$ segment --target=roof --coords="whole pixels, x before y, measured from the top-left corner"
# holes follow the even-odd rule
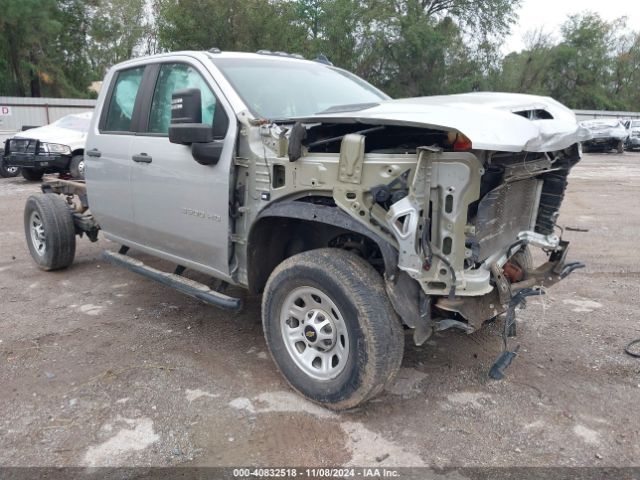
[[[313,60],[308,60],[294,54],[290,54],[283,52],[273,52],[262,50],[258,53],[223,51],[218,51],[212,48],[212,51],[180,51],[164,53],[148,56],[132,58],[113,66],[117,67],[130,64],[136,64],[142,61],[146,62],[150,61],[159,60],[170,57],[183,55],[198,58],[204,55],[210,59],[215,61],[216,58],[254,59],[276,59],[285,62],[310,62],[314,64],[320,63]]]

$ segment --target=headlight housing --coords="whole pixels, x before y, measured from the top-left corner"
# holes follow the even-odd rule
[[[65,155],[71,155],[71,148],[65,145],[52,143],[40,142],[39,145],[39,149],[38,153],[45,153]]]

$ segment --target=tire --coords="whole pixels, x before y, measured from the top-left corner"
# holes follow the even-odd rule
[[[0,156],[0,177],[5,178],[10,178],[15,177],[19,175],[21,170],[20,167],[9,167],[5,165],[4,159]]]
[[[22,168],[21,173],[24,179],[28,181],[41,181],[43,176],[44,172],[37,170],[36,170],[29,168]]]
[[[526,245],[525,248],[520,250],[513,255],[510,260],[522,269],[525,270],[529,270],[533,269],[533,260],[530,248]]]
[[[57,194],[44,194],[29,197],[25,205],[24,218],[25,233],[28,247],[32,257],[41,269],[49,271],[68,267],[74,260],[76,244],[75,230],[72,213],[65,200]]]
[[[622,154],[624,151],[624,142],[625,141],[621,140],[617,142],[616,150],[618,154]]]
[[[83,153],[78,155],[74,155],[71,159],[69,169],[71,174],[74,179],[83,180],[85,179],[85,166],[84,157]]]
[[[404,348],[404,334],[402,326],[386,295],[382,277],[367,263],[354,253],[336,249],[326,248],[301,253],[282,262],[269,277],[262,300],[262,315],[265,338],[271,355],[284,377],[293,388],[311,401],[334,410],[342,410],[352,408],[372,398],[391,382],[400,367]]]

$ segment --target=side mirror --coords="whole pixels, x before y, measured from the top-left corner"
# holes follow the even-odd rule
[[[172,95],[171,106],[171,123],[169,127],[169,139],[171,143],[185,144],[186,145],[197,143],[205,143],[213,141],[213,134],[212,125],[202,124],[201,97],[201,93],[199,89],[195,88],[176,90]]]
[[[201,165],[216,165],[221,158],[224,142],[223,140],[217,140],[206,143],[193,143],[191,146],[192,157]]]

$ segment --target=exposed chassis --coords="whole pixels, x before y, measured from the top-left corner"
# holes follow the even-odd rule
[[[77,234],[81,236],[85,233],[92,243],[97,241],[100,228],[89,209],[86,185],[84,181],[59,179],[57,180],[49,180],[42,183],[41,187],[42,193],[53,193],[65,196],[73,215],[74,224]],[[79,203],[74,202],[74,197],[77,197]]]
[[[126,256],[129,248],[123,245],[117,253],[105,250],[102,256],[104,260],[110,263],[127,269],[157,282],[175,289],[185,294],[209,304],[232,311],[237,311],[241,309],[243,303],[241,299],[230,297],[210,288],[204,284],[182,276],[185,270],[185,266],[177,265],[173,273],[161,271],[146,265],[141,261]],[[89,209],[86,186],[85,181],[59,180],[50,180],[43,183],[41,187],[43,193],[57,194],[65,196],[72,213],[76,234],[81,236],[85,234],[93,242],[97,241],[100,228]],[[74,197],[78,198],[79,203],[74,202]]]

